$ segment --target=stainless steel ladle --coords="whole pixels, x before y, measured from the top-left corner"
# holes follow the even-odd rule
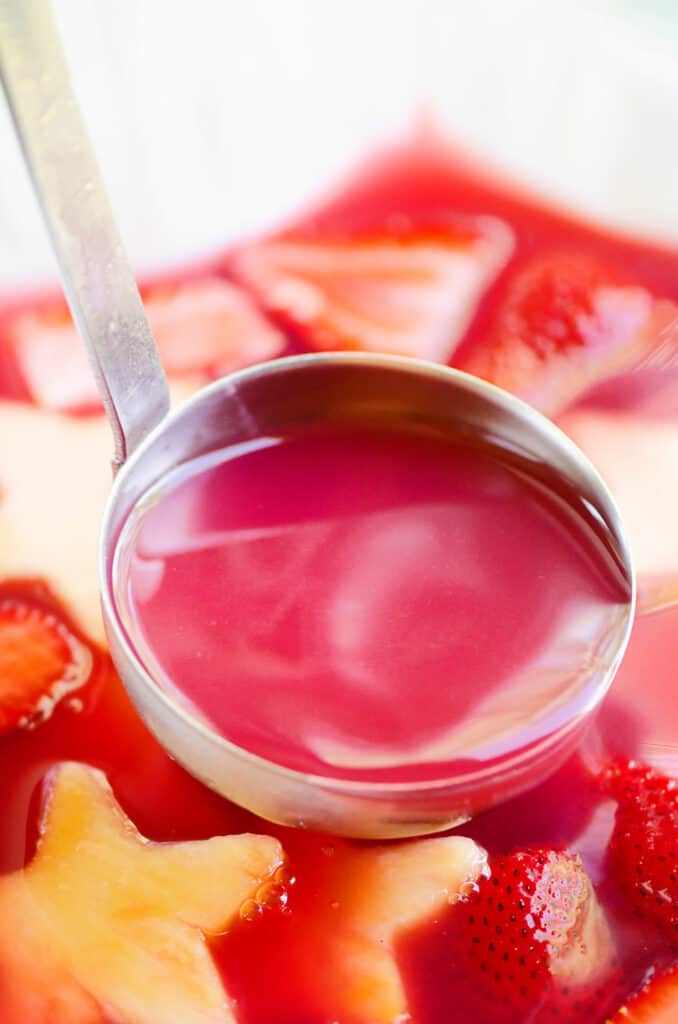
[[[100,578],[104,619],[113,661],[139,712],[165,748],[191,772],[219,792],[263,816],[282,823],[362,837],[397,837],[441,830],[522,789],[549,773],[574,749],[611,682],[626,646],[634,613],[635,585],[629,548],[616,507],[604,483],[582,453],[554,425],[519,400],[482,381],[442,366],[387,356],[330,354],[289,358],[250,368],[211,384],[169,416],[168,386],[71,88],[61,47],[47,0],[0,0],[0,73],[24,153],[59,262],[62,282],[75,321],[88,350],[114,437],[115,482],[105,511],[100,544]],[[613,553],[628,596],[614,640],[602,645],[592,697],[525,757],[517,746],[487,767],[473,764],[457,776],[416,783],[372,783],[312,775],[282,767],[231,743],[192,714],[150,676],[124,629],[116,602],[114,556],[121,529],[138,500],[169,470],[206,452],[258,436],[282,433],[290,427],[330,420],[358,423],[376,412],[387,422],[429,424],[439,432],[457,433],[459,428],[492,438],[540,467],[541,477],[577,490],[591,510],[601,537]]]

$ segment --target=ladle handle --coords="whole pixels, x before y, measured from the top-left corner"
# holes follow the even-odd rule
[[[169,406],[168,386],[141,299],[117,229],[97,164],[71,85],[62,47],[48,0],[0,0],[0,75],[26,161],[59,264],[62,283],[74,321],[86,345],[114,437],[114,468],[120,466],[146,435],[165,415]]]

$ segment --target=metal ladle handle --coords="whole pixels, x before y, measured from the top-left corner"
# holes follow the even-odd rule
[[[0,0],[0,76],[26,161],[59,264],[61,280],[75,324],[86,345],[114,438],[114,469],[120,466],[147,434],[167,413],[169,406],[168,386],[135,281],[121,242],[96,161],[72,88],[61,43],[48,0]]]

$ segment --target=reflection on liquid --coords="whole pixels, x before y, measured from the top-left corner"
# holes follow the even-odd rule
[[[600,661],[622,626],[625,598],[602,551],[569,509],[498,458],[499,453],[407,434],[328,432],[253,443],[213,454],[177,472],[143,500],[127,526],[118,552],[124,583],[118,597],[127,631],[150,672],[235,742],[284,765],[338,775],[406,779],[422,778],[471,750],[477,758],[494,758],[520,740],[530,744],[562,725],[576,707],[584,707],[601,678]]]

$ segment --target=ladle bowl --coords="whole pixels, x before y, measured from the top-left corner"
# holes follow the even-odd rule
[[[286,358],[247,369],[224,378],[202,390],[154,429],[118,472],[106,511],[101,537],[100,574],[105,625],[113,660],[140,714],[164,746],[180,763],[214,790],[266,818],[283,824],[366,838],[390,838],[442,831],[521,791],[548,775],[573,751],[612,680],[626,644],[633,613],[633,580],[629,550],[615,505],[599,475],[573,443],[549,421],[520,400],[470,375],[434,364],[388,356],[337,353]],[[614,632],[599,649],[595,686],[585,704],[573,701],[566,721],[536,744],[521,750],[516,729],[516,745],[488,764],[467,759],[465,773],[430,781],[378,783],[313,775],[284,767],[239,747],[222,736],[150,675],[126,629],[117,590],[116,552],[122,529],[136,504],[168,472],[203,455],[242,442],[325,424],[358,424],[376,419],[381,425],[434,433],[437,437],[468,435],[498,444],[531,465],[546,486],[579,494],[594,514],[604,542],[614,554],[620,576],[628,582],[628,602]],[[224,650],[224,672],[228,673],[228,651]]]

